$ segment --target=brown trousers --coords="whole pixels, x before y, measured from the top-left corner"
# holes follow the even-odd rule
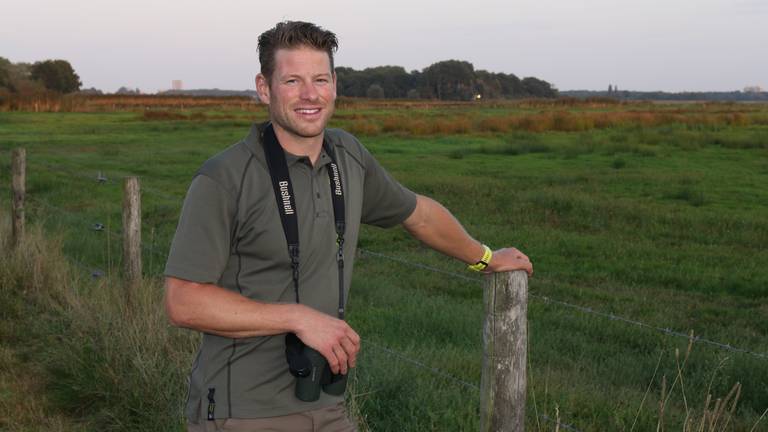
[[[358,430],[349,419],[343,403],[332,406],[290,415],[264,418],[248,419],[223,419],[212,421],[201,420],[200,424],[187,423],[187,432],[217,432],[222,431],[245,432],[354,432]]]

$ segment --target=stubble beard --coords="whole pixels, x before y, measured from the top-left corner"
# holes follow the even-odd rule
[[[274,105],[270,104],[270,117],[273,124],[282,129],[286,132],[294,136],[306,139],[322,136],[329,121],[335,110],[335,100],[334,102],[323,104],[321,111],[323,117],[318,123],[305,123],[293,112],[294,108],[290,108],[287,112],[275,112],[271,110]]]

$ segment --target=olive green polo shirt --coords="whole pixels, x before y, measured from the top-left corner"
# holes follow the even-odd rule
[[[291,303],[295,301],[290,261],[287,246],[261,141],[262,125],[255,125],[246,138],[206,161],[194,177],[186,196],[165,269],[165,275],[200,283],[212,283],[257,301],[271,303]],[[233,339],[205,333],[191,372],[186,414],[192,422],[204,417],[209,408],[208,396],[212,391],[215,403],[213,409],[215,418],[253,418],[283,415],[315,409],[337,403],[343,399],[322,393],[317,402],[302,402],[294,396],[295,379],[289,372],[285,356],[284,335]],[[338,312],[338,279],[336,234],[327,167],[331,159],[323,150],[314,167],[308,158],[285,153],[297,210],[300,245],[300,295],[301,303],[333,316]],[[346,214],[344,287],[349,292],[360,223],[389,227],[403,222],[415,209],[416,195],[393,180],[355,137],[341,130],[327,128],[324,138],[333,146],[342,177]]]

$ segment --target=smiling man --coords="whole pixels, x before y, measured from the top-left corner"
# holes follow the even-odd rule
[[[360,224],[390,227],[401,224],[411,235],[437,250],[465,262],[478,271],[504,271],[520,269],[533,273],[529,259],[514,247],[493,251],[468,235],[455,218],[438,202],[412,192],[392,179],[355,137],[341,130],[325,128],[334,111],[337,86],[332,57],[338,45],[335,34],[306,22],[283,22],[259,36],[260,73],[255,80],[260,99],[269,106],[269,122],[253,126],[248,137],[206,161],[194,176],[186,197],[166,267],[166,310],[172,324],[202,332],[204,337],[191,371],[186,412],[189,431],[356,431],[343,406],[347,372],[355,366],[361,337],[343,320]]]

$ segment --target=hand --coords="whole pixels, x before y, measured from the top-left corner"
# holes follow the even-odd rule
[[[346,322],[305,306],[302,306],[301,313],[295,333],[304,343],[317,351],[325,357],[329,364],[331,371],[335,374],[346,374],[350,368],[355,367],[357,354],[360,348],[360,337]]]
[[[519,270],[525,270],[530,278],[533,274],[533,269],[532,264],[527,256],[514,247],[509,248],[505,248],[494,251],[490,262],[485,271],[486,273]]]

